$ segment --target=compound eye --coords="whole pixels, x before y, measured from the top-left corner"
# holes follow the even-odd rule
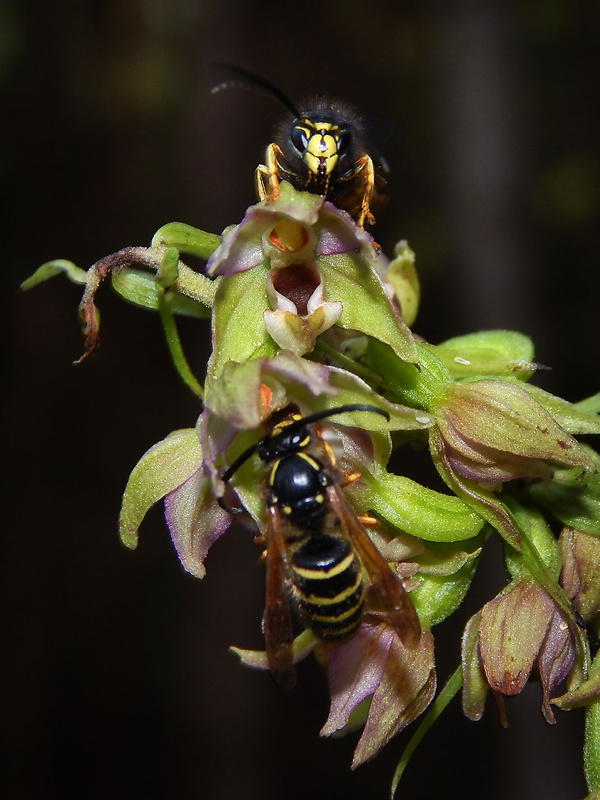
[[[351,140],[351,133],[347,130],[342,130],[339,134],[337,140],[337,151],[338,155],[341,155],[348,150]]]
[[[293,124],[290,133],[291,141],[296,150],[300,153],[305,154],[308,144],[308,137],[305,129]]]

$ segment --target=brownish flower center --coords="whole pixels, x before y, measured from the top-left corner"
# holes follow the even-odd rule
[[[297,312],[300,316],[308,315],[308,301],[320,282],[320,277],[318,272],[313,266],[300,264],[301,265],[291,265],[283,269],[273,270],[272,279],[274,289],[280,294],[286,297],[296,306]]]

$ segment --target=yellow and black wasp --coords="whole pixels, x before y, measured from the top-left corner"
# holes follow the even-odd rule
[[[286,688],[294,685],[292,605],[296,608],[303,622],[321,640],[334,643],[346,640],[356,632],[363,617],[367,577],[369,589],[380,601],[381,609],[406,645],[415,646],[420,637],[419,620],[400,578],[390,567],[370,538],[342,492],[343,485],[358,478],[358,474],[345,475],[337,465],[334,451],[321,435],[320,420],[347,412],[366,411],[389,417],[382,409],[365,403],[337,407],[303,417],[293,408],[271,418],[267,435],[243,452],[223,474],[225,485],[255,452],[265,465],[267,474],[262,491],[266,509],[265,543],[266,547],[266,600],[264,620],[265,646],[271,671],[276,680]],[[235,513],[240,511],[221,502],[223,507]]]
[[[227,72],[228,77],[213,88],[213,93],[232,86],[252,89],[273,96],[287,109],[288,115],[277,128],[274,140],[266,149],[265,163],[258,166],[255,173],[257,194],[260,200],[278,196],[280,181],[286,180],[299,190],[321,195],[341,209],[347,211],[361,228],[376,221],[370,208],[380,200],[387,166],[369,142],[365,120],[351,107],[339,101],[326,98],[313,98],[299,109],[273,84],[243,69],[226,64],[212,65]]]

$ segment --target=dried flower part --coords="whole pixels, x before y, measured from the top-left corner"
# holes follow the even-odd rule
[[[331,649],[329,656],[328,675],[331,699],[330,714],[320,735],[331,735],[348,725],[352,713],[365,698],[372,697],[364,729],[355,751],[352,767],[356,767],[374,757],[390,739],[422,713],[432,700],[436,687],[433,653],[433,638],[429,631],[423,631],[418,648],[405,649],[396,633],[384,622],[377,625],[365,622],[352,639]]]

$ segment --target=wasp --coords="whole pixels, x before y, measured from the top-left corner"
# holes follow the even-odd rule
[[[242,465],[256,452],[267,471],[262,493],[266,508],[266,601],[264,619],[265,646],[271,672],[278,683],[287,688],[294,686],[292,607],[296,609],[305,625],[323,642],[344,642],[356,632],[363,617],[367,586],[378,598],[388,620],[407,646],[415,646],[421,636],[419,620],[400,577],[391,568],[369,536],[345,497],[341,487],[361,476],[357,473],[345,473],[338,467],[333,449],[322,437],[320,420],[347,412],[364,411],[390,417],[384,410],[366,403],[336,407],[304,417],[293,409],[280,419],[272,418],[268,434],[244,451],[221,476],[226,485]],[[221,500],[222,508],[239,514],[243,509],[229,507]]]
[[[387,172],[387,165],[369,142],[365,120],[351,107],[339,101],[326,98],[315,98],[299,109],[273,84],[243,69],[226,64],[214,65],[234,76],[213,87],[213,93],[232,86],[253,89],[271,96],[287,109],[288,114],[278,127],[273,142],[266,147],[265,164],[259,164],[255,173],[256,191],[260,200],[273,199],[278,196],[280,180],[288,181],[298,190],[320,195],[350,214],[358,226],[373,225],[376,221],[370,207],[381,199],[381,191],[386,182],[383,173]]]

